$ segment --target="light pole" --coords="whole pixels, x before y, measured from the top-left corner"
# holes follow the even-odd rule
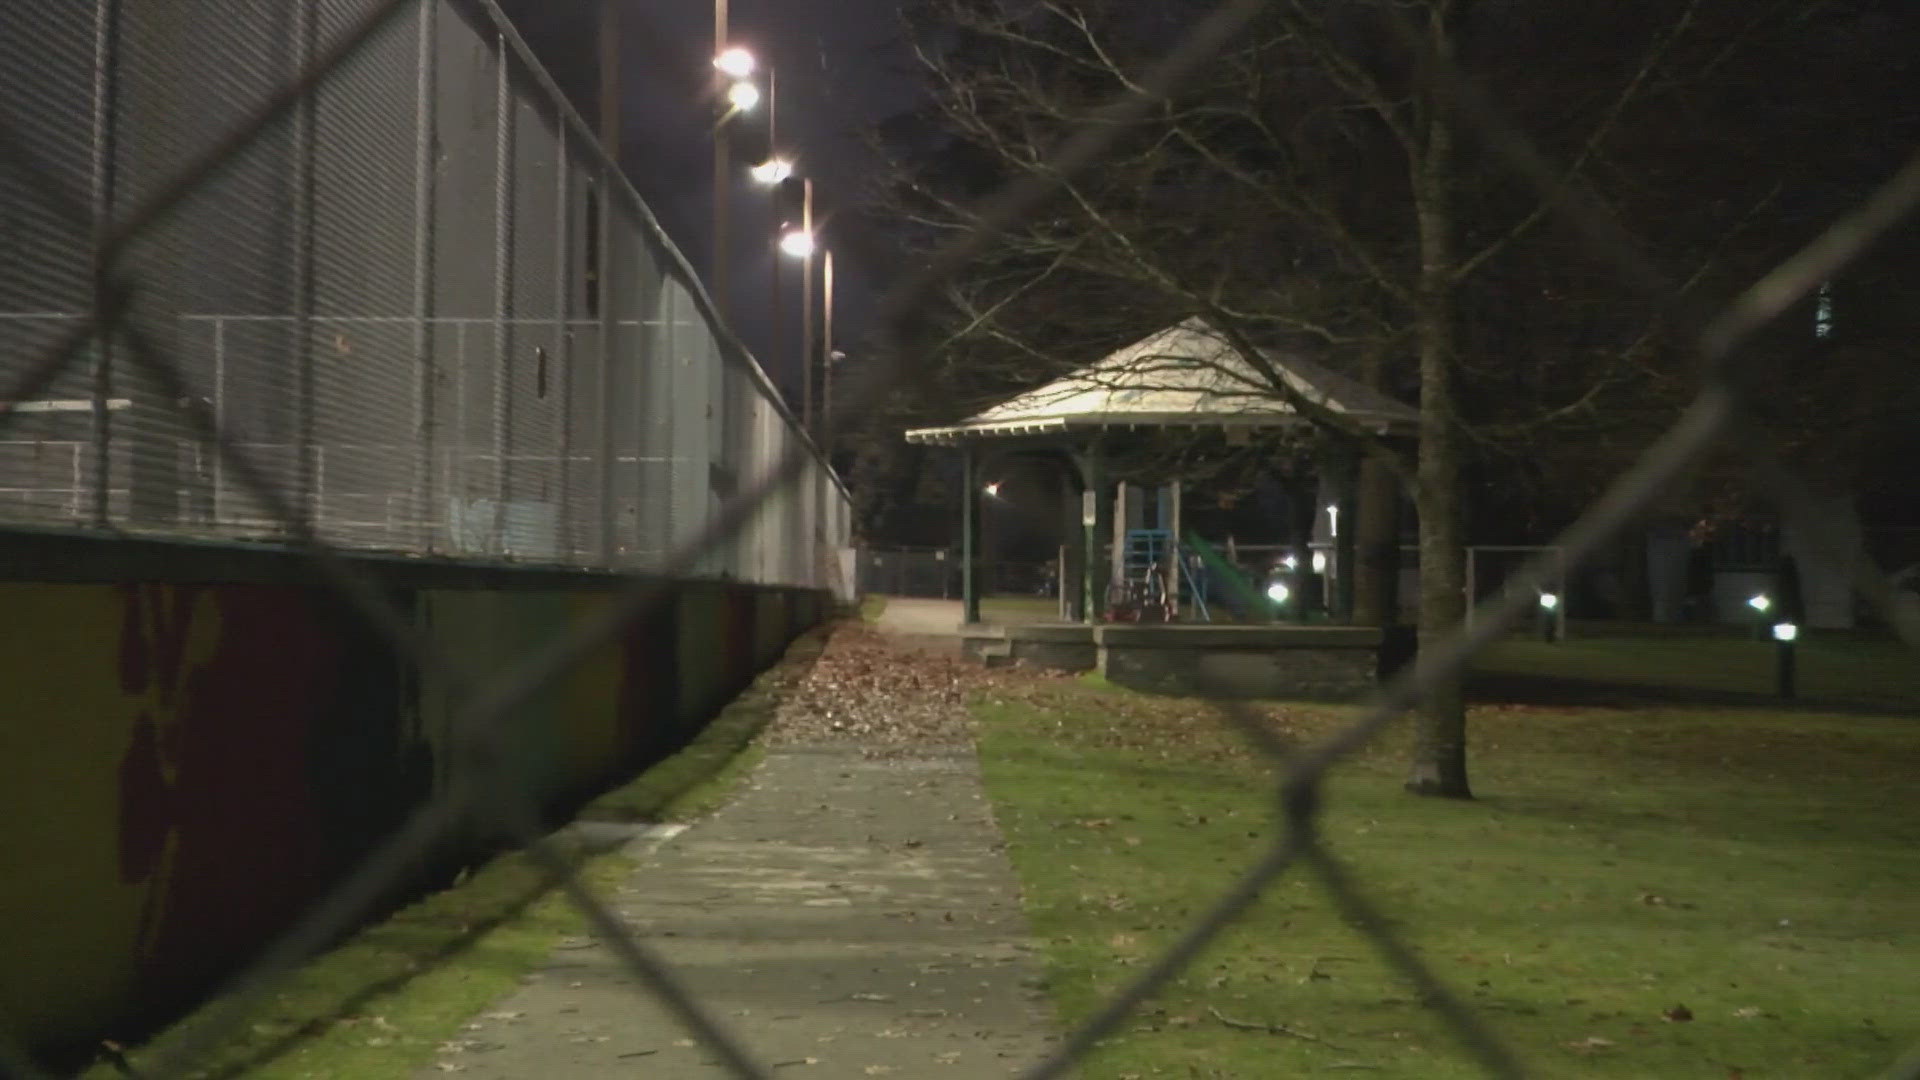
[[[786,182],[793,177],[794,169],[792,161],[781,153],[777,130],[778,104],[777,69],[771,63],[766,67],[767,89],[767,157],[748,171],[755,181],[773,190],[777,245],[789,226],[779,194]],[[771,351],[777,354],[783,337],[782,330],[785,323],[781,301],[781,274],[780,259],[772,259],[770,283]]]
[[[817,436],[822,453],[830,458],[831,443],[834,426],[832,403],[832,367],[836,357],[833,347],[834,298],[835,280],[833,251],[829,248],[823,252],[822,267],[822,328],[820,349],[821,379],[820,429]]]
[[[726,268],[729,149],[724,129],[716,127],[713,140],[713,194],[714,202],[712,275],[714,284],[713,300],[723,322],[726,315]],[[714,0],[714,28],[713,47],[718,67],[721,57],[729,56],[727,43],[730,36],[728,0]]]
[[[715,125],[713,140],[713,197],[714,201],[712,281],[714,306],[724,321],[726,313],[728,284],[727,265],[731,177],[730,146],[725,127],[735,114],[752,111],[762,99],[761,91],[750,80],[758,65],[752,53],[745,48],[728,45],[728,0],[714,0],[714,68],[727,82],[723,96],[729,108]]]
[[[802,329],[801,340],[802,380],[802,427],[811,436],[815,434],[814,405],[813,278],[813,257],[818,246],[813,227],[813,190],[810,177],[799,179],[802,187],[802,218],[800,227],[785,233],[780,241],[782,250],[787,254],[802,260]]]

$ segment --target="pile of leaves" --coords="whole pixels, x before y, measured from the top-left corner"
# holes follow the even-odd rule
[[[834,628],[820,655],[809,665],[792,667],[775,692],[779,704],[766,736],[769,745],[855,745],[873,759],[971,747],[975,731],[971,704],[1018,705],[1049,718],[1055,737],[1062,745],[1134,749],[1185,759],[1252,760],[1271,766],[1205,702],[1127,693],[1090,685],[1069,673],[1021,665],[993,668],[860,623],[846,622]],[[1277,740],[1291,745],[1344,718],[1338,711],[1263,704],[1246,711]]]
[[[903,647],[867,625],[849,622],[835,628],[819,657],[780,692],[776,715],[765,736],[771,745],[822,744],[856,744],[870,757],[889,757],[972,746],[972,723],[968,707],[973,694],[1000,676],[959,656]]]

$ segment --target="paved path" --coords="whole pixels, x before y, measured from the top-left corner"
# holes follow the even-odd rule
[[[970,751],[878,761],[845,747],[771,751],[735,802],[670,839],[644,835],[634,841],[642,866],[613,898],[619,910],[766,1067],[783,1077],[939,1077],[957,1080],[1009,1076],[1044,1053],[1052,1026],[1050,1009],[1037,985],[1041,962],[1029,944],[1012,877]],[[422,1077],[539,1078],[660,1077],[697,1079],[727,1075],[595,942],[569,942],[527,984],[470,1024]]]
[[[963,608],[961,601],[898,597],[888,597],[877,621],[878,628],[888,634],[916,636],[938,636],[957,637],[962,624]]]

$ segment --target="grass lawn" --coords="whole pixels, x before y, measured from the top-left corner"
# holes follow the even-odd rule
[[[1920,727],[1902,720],[1742,710],[1486,707],[1473,717],[1476,802],[1419,801],[1399,791],[1401,746],[1384,745],[1344,768],[1332,783],[1323,820],[1326,840],[1413,945],[1538,1076],[1643,1078],[1867,1077],[1889,1066],[1920,1033],[1920,802],[1912,795]],[[1050,985],[1064,1017],[1083,1017],[1208,904],[1274,837],[1266,770],[1207,718],[1204,706],[1066,680],[996,689],[979,702],[984,773],[1051,967]],[[1293,872],[1084,1069],[1086,1078],[1306,1076],[1479,1077],[1434,1015],[1337,914],[1312,879]],[[1275,725],[1305,739],[1343,720],[1339,708],[1271,706]]]
[[[1598,623],[1557,644],[1517,638],[1498,643],[1477,661],[1476,671],[1495,680],[1552,680],[1760,699],[1775,694],[1776,645],[1722,632],[1649,632],[1647,628],[1615,629]],[[1920,716],[1920,656],[1891,638],[1858,633],[1812,631],[1796,644],[1799,699],[1831,708],[1906,709]]]

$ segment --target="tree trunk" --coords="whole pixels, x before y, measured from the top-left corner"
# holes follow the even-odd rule
[[[1424,145],[1413,163],[1414,198],[1421,249],[1421,267],[1416,311],[1421,389],[1416,503],[1419,515],[1420,602],[1418,632],[1422,649],[1428,649],[1460,624],[1464,611],[1463,582],[1464,548],[1460,509],[1460,463],[1451,377],[1454,346],[1452,220],[1451,196],[1453,133],[1445,102],[1428,99],[1424,121]],[[1465,700],[1462,675],[1456,673],[1433,682],[1417,712],[1415,746],[1406,788],[1421,795],[1471,799],[1467,768]],[[1447,52],[1445,12],[1436,6],[1429,18],[1436,50]]]
[[[1389,627],[1399,623],[1398,607],[1399,559],[1398,518],[1400,491],[1399,478],[1382,462],[1369,457],[1360,463],[1355,519],[1353,523],[1357,568],[1354,586],[1354,621],[1359,625]]]
[[[1399,585],[1400,581],[1399,519],[1401,496],[1401,479],[1388,464],[1371,455],[1362,455],[1357,463],[1354,520],[1346,525],[1352,534],[1357,563],[1353,587],[1353,623],[1388,628],[1400,623]],[[1377,349],[1362,358],[1359,377],[1371,388],[1386,393],[1386,356]]]

